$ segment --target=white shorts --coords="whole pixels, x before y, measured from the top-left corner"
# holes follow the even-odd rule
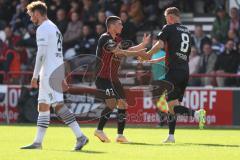
[[[59,103],[63,103],[63,94],[61,86],[56,79],[50,78],[52,79],[46,78],[40,78],[39,87],[38,103],[43,103],[48,104],[50,105]],[[53,83],[54,81],[54,85],[53,87]]]

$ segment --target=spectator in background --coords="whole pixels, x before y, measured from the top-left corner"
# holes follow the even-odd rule
[[[217,9],[217,13],[216,13],[217,15],[215,20],[213,24],[212,33],[211,32],[212,36],[213,37],[217,37],[215,38],[219,39],[219,42],[224,43],[227,41],[227,32],[228,34],[230,20],[228,15],[227,15],[225,10],[222,6]]]
[[[236,30],[229,30],[228,33],[228,39],[233,40],[234,44],[235,49],[236,47],[239,43],[239,37]]]
[[[130,3],[128,2],[132,0],[122,0],[124,1],[120,0],[99,0],[98,2],[99,8],[103,8],[106,12],[107,17],[111,15],[118,15],[122,4],[125,3],[125,4],[128,3]]]
[[[62,45],[64,45],[64,49],[67,49],[72,47],[76,44],[77,40],[81,37],[82,25],[83,25],[81,21],[79,20],[79,16],[77,12],[73,12],[71,16],[71,20],[68,24],[66,32],[64,33],[63,40],[64,44]]]
[[[0,39],[0,73],[1,71],[0,76],[0,84],[4,83],[3,82],[4,76],[2,73],[4,73],[4,66],[5,58],[5,54],[8,49],[6,44]]]
[[[101,24],[97,24],[95,27],[96,36],[97,40],[101,35],[102,34],[104,33],[106,29],[105,30],[105,25]]]
[[[3,30],[5,26],[12,18],[13,14],[14,14],[16,9],[14,5],[12,5],[16,2],[12,1],[0,0],[0,30]]]
[[[203,45],[206,43],[211,43],[210,37],[209,39],[206,35],[205,35],[203,30],[202,25],[196,25],[195,27],[194,34],[192,36],[192,46],[193,44],[196,48],[198,53],[202,53]]]
[[[1,38],[0,41],[0,59],[5,58],[5,54],[8,49],[8,45],[6,43],[5,44]]]
[[[50,0],[52,1],[47,1],[48,11],[48,15],[49,19],[54,20],[56,19],[56,14],[59,9],[61,9],[68,10],[69,6],[69,3],[64,3],[64,0]]]
[[[82,16],[82,20],[84,24],[88,23],[88,24],[92,23],[93,25],[96,20],[96,18],[95,18],[97,15],[98,9],[98,5],[97,7],[96,3],[93,3],[93,0],[83,0],[83,9]]]
[[[70,5],[70,9],[67,15],[67,17],[69,17],[70,18],[72,14],[72,13],[77,12],[80,16],[80,12],[81,10],[80,3],[82,6],[82,3],[76,0],[72,0],[74,1],[71,1]]]
[[[131,6],[130,8],[129,15],[131,18],[131,19],[135,26],[137,26],[140,30],[143,27],[144,23],[144,17],[143,8],[140,0],[132,0]]]
[[[240,25],[240,23],[239,12],[237,8],[236,7],[232,7],[234,8],[231,8],[230,13],[230,18],[231,16],[229,28],[231,31],[237,31],[239,35],[240,31],[239,33]]]
[[[63,36],[66,31],[68,25],[68,21],[66,15],[66,11],[64,9],[60,9],[57,11],[57,15],[56,18],[57,16],[56,23],[56,24],[58,28],[62,34]]]
[[[29,17],[26,12],[26,7],[28,3],[28,0],[20,0],[20,5],[19,3],[16,7],[16,13],[14,14],[10,23],[12,27],[14,32],[16,31],[17,32],[21,33],[21,29],[24,28],[28,28],[26,27],[30,24],[30,20]]]
[[[216,38],[218,37],[212,37],[212,51],[218,55],[219,55],[224,51],[225,47],[223,43],[220,43],[218,39]]]
[[[217,55],[212,51],[211,44],[206,43],[206,44],[203,45],[203,53],[200,57],[199,64],[199,68],[198,73],[202,73],[207,74],[213,73],[215,64],[217,59]],[[204,86],[208,85],[212,85],[213,79],[208,77],[203,77],[205,78],[201,78],[201,85]]]
[[[23,41],[18,41],[15,45],[13,49],[9,49],[6,51],[6,55],[4,65],[4,70],[6,73],[11,72],[19,72],[21,69],[21,57],[20,53],[24,50],[24,46]],[[11,75],[10,80],[11,83],[16,83],[20,81],[18,81],[19,79],[19,75]]]
[[[9,48],[13,48],[17,42],[21,39],[21,37],[14,34],[12,28],[10,26],[6,26],[4,30],[5,36],[5,40],[3,40],[4,42],[8,47]]]
[[[193,74],[197,73],[199,69],[200,56],[199,55],[196,47],[192,46],[191,51],[189,58],[189,73],[190,75]],[[198,86],[200,82],[197,80],[199,79],[191,78],[189,80],[189,85],[192,86]]]
[[[155,29],[155,26],[162,25],[159,22],[159,15],[157,11],[158,11],[158,1],[154,0],[156,1],[142,1],[143,8],[144,12],[145,17],[146,15],[146,20],[149,27],[149,29]]]
[[[22,40],[25,46],[26,47],[27,47],[32,50],[37,47],[36,40],[36,28],[34,27],[37,27],[32,24],[29,24],[26,31],[24,35],[22,35]]]
[[[128,16],[127,12],[121,12],[120,15],[121,21],[122,19],[123,29],[121,35],[124,40],[130,40],[134,43],[136,43],[136,34],[137,30],[135,25],[133,25],[135,24],[131,22]],[[132,34],[129,34],[130,33]]]
[[[224,52],[220,55],[217,58],[217,60],[214,69],[215,73],[219,74],[220,73],[237,73],[238,67],[240,63],[240,56],[236,49],[235,47],[234,49],[234,44],[233,40],[228,40],[226,44],[226,48]],[[217,82],[218,86],[235,86],[236,84],[236,79],[234,78],[227,78],[217,77]]]
[[[78,42],[76,46],[75,44],[75,49],[78,55],[81,54],[95,54],[97,42],[97,40],[93,33],[92,33],[91,29],[89,25],[85,25],[83,26],[82,35],[79,41]]]
[[[97,23],[100,24],[105,25],[106,17],[105,12],[102,10],[98,12]]]

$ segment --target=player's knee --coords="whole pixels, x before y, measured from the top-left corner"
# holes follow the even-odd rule
[[[168,102],[169,111],[171,114],[175,114],[174,109],[175,106],[179,105],[179,101],[178,100],[175,100]]]
[[[38,106],[38,112],[46,112],[50,110],[50,106],[47,104],[43,103],[39,103]]]
[[[167,119],[168,123],[169,123],[173,122],[177,120],[177,116],[174,114],[170,114],[172,113],[168,114]]]
[[[55,112],[57,112],[65,105],[62,103],[55,103],[53,104],[52,105],[52,106]]]
[[[118,100],[117,108],[120,109],[127,109],[127,103],[123,100]]]
[[[116,99],[114,98],[110,99],[107,99],[105,100],[106,106],[112,110],[116,107]]]

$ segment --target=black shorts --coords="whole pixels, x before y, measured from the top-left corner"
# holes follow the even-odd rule
[[[165,91],[168,94],[172,92],[174,88],[173,84],[165,80],[154,80],[152,83],[153,88],[152,89],[152,94],[154,99],[156,98],[158,99]]]
[[[95,83],[97,88],[97,89],[101,90],[105,92],[105,96],[102,98],[107,99],[113,98],[120,99],[125,99],[125,96],[123,87],[120,81],[119,80],[117,81],[111,81],[107,79],[101,78],[98,77]]]
[[[167,100],[168,101],[176,100],[177,98],[181,103],[185,92],[185,90],[187,86],[189,78],[189,73],[188,71],[180,70],[170,70],[166,75],[166,76],[165,80],[173,84],[173,88],[172,92],[168,93]]]

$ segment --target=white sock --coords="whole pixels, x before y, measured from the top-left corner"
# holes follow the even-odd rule
[[[100,130],[96,129],[97,132],[103,132],[103,130]]]
[[[42,143],[47,129],[50,122],[50,111],[45,111],[47,112],[39,112],[37,123],[37,132],[36,136],[34,140],[34,143]]]
[[[123,134],[118,134],[118,138],[119,137],[123,136]]]
[[[169,138],[172,138],[170,139],[174,138],[174,134],[169,134]]]
[[[83,137],[83,134],[78,123],[76,122],[78,121],[76,121],[72,122],[72,123],[68,125],[72,130],[77,138],[81,137],[82,135]]]

